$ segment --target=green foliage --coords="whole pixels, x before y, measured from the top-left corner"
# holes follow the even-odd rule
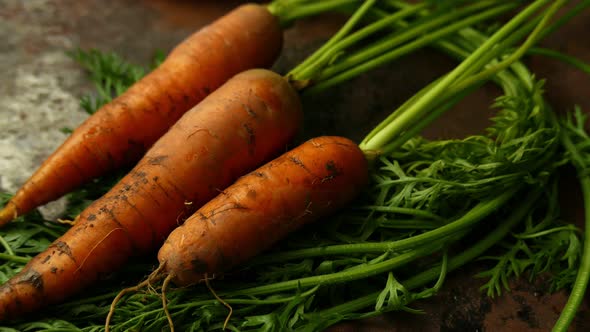
[[[585,239],[580,260],[580,265],[575,277],[570,295],[554,327],[554,332],[563,332],[567,331],[581,305],[590,281],[590,232],[590,173],[587,172],[590,168],[590,146],[588,136],[585,130],[587,116],[583,114],[578,106],[574,112],[569,114],[567,118],[562,121],[563,130],[561,136],[561,142],[571,163],[575,168],[578,176],[578,180],[581,186],[584,205],[584,235]],[[558,286],[574,278],[572,273],[564,274],[562,278],[558,278],[556,282]],[[565,257],[569,262],[575,259],[575,246],[570,246],[570,250],[567,251]]]
[[[355,8],[364,2],[361,0],[331,0],[318,2],[317,0],[272,0],[267,6],[267,8],[272,15],[276,17],[282,27],[289,27],[297,20],[307,17],[316,16],[323,13],[330,12],[341,11],[348,8]]]
[[[126,62],[123,58],[115,53],[105,53],[95,49],[85,50],[78,49],[68,52],[68,55],[77,62],[90,74],[90,79],[94,83],[95,93],[82,96],[80,100],[80,106],[88,114],[93,114],[101,107],[112,100],[115,96],[119,95],[128,89],[131,85],[144,76],[145,72],[143,67]],[[163,51],[157,50],[149,68],[150,70],[156,67],[164,60],[166,55]],[[74,131],[70,128],[64,127],[59,130],[65,134],[70,134]]]
[[[511,277],[528,273],[531,278],[542,273],[554,273],[554,289],[569,285],[580,261],[581,240],[576,229],[560,220],[553,180],[557,168],[571,160],[572,156],[563,154],[558,138],[562,129],[543,98],[542,81],[537,81],[525,68],[514,65],[495,77],[507,93],[493,104],[498,111],[487,133],[460,139],[429,141],[420,137],[411,138],[395,151],[377,159],[371,172],[371,185],[359,199],[335,216],[292,235],[268,253],[210,283],[214,291],[234,309],[227,328],[232,331],[319,331],[343,320],[368,318],[394,309],[419,313],[409,306],[415,301],[434,296],[443,285],[447,273],[471,260],[464,252],[488,240],[482,233],[504,226],[507,219],[520,225],[511,236],[493,250],[497,255],[487,257],[495,262],[490,270],[479,275],[489,279],[485,287],[490,295],[498,294]],[[8,331],[104,331],[104,320],[113,298],[122,287],[136,284],[156,265],[154,261],[132,262],[118,275],[68,302],[49,308],[40,315],[4,328]],[[4,248],[0,270],[2,281],[17,273],[31,256],[43,250],[68,227],[44,221],[38,213],[32,213],[0,230],[0,243]],[[166,294],[169,309],[177,331],[220,331],[229,312],[203,284],[190,287],[169,289]],[[71,55],[89,70],[99,92],[96,98],[86,98],[82,105],[91,113],[142,76],[143,70],[127,64],[117,56],[96,51],[78,51]],[[126,296],[117,305],[111,326],[112,331],[163,331],[168,324],[162,305],[160,282]],[[89,184],[69,196],[70,204],[65,216],[72,219],[88,204],[110,188],[118,176],[114,175]],[[541,191],[548,188],[549,193],[532,208],[521,204],[521,193]],[[582,127],[571,125],[579,145],[587,149],[589,140]],[[4,204],[9,196],[3,195],[0,202]],[[458,48],[470,43],[458,42]]]
[[[111,101],[113,97],[121,94],[134,83],[144,76],[145,70],[143,67],[126,62],[123,58],[114,53],[105,53],[95,49],[86,50],[78,49],[69,53],[69,56],[81,65],[90,75],[90,79],[94,83],[97,94],[96,96],[88,95],[81,98],[80,105],[87,113],[92,114],[105,104]],[[157,51],[152,62],[149,69],[153,69],[163,61],[165,55],[162,51]]]
[[[4,283],[21,269],[33,256],[47,248],[49,244],[65,231],[67,227],[60,225],[43,221],[41,215],[36,211],[25,216],[21,216],[0,231],[0,243],[3,248],[0,258],[0,283]],[[9,200],[11,196],[4,193],[0,193],[0,206],[2,206]]]
[[[545,210],[534,215],[530,214],[524,222],[524,227],[519,233],[513,233],[511,238],[499,244],[498,249],[501,249],[502,253],[494,256],[485,256],[480,258],[497,262],[492,268],[478,274],[478,277],[487,278],[488,282],[481,287],[490,296],[501,295],[503,289],[509,290],[509,280],[513,277],[519,277],[526,273],[531,282],[537,277],[544,275],[550,277],[550,290],[555,291],[565,288],[570,288],[574,280],[582,253],[580,232],[574,225],[561,221],[559,215],[557,180],[546,194],[545,201],[538,206],[546,206]]]
[[[373,184],[363,198],[331,220],[326,220],[317,227],[295,234],[272,252],[255,260],[249,265],[211,282],[213,288],[234,310],[228,328],[237,331],[315,331],[341,320],[369,317],[390,310],[404,310],[416,312],[408,306],[416,300],[433,296],[442,284],[444,272],[434,287],[410,289],[403,282],[412,275],[407,271],[420,271],[441,265],[426,256],[443,246],[461,246],[456,241],[466,234],[466,229],[458,228],[449,236],[425,245],[417,245],[416,249],[389,250],[399,240],[411,241],[419,235],[434,231],[478,209],[480,202],[493,200],[499,192],[524,183],[538,187],[543,185],[555,166],[544,159],[556,153],[556,130],[554,121],[541,121],[547,114],[534,104],[529,107],[514,107],[524,102],[504,102],[500,99],[496,107],[501,107],[488,134],[459,140],[429,141],[422,138],[412,139],[393,155],[381,158],[372,174]],[[169,290],[167,294],[170,311],[179,331],[200,331],[221,329],[228,312],[204,286]],[[150,289],[128,296],[118,305],[112,324],[113,331],[137,330],[158,332],[167,325],[159,296]],[[116,289],[111,287],[96,296],[97,300],[65,304],[57,307],[50,315],[64,319],[86,331],[100,328]],[[347,303],[372,292],[378,292],[369,309],[344,311],[325,315],[324,310]],[[353,249],[347,252],[327,254],[322,250],[332,246],[342,246]],[[530,115],[517,114],[523,121],[508,125],[506,118],[514,116],[515,111]],[[528,94],[522,94],[521,99],[541,94],[540,84]],[[370,272],[391,263],[387,273]],[[306,255],[284,259],[287,255],[303,251]],[[494,224],[494,217],[476,220]],[[531,234],[540,230],[533,227],[525,234]],[[396,220],[403,220],[402,227],[397,227]],[[367,249],[378,244],[382,249]]]

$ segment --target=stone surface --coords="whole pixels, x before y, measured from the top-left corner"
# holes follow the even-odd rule
[[[3,77],[0,92],[0,190],[14,192],[50,153],[67,137],[60,129],[65,127],[74,128],[87,116],[79,109],[79,89],[75,88],[85,79],[80,71],[65,54],[65,49],[71,48],[73,43],[70,37],[56,29],[57,24],[52,22],[56,9],[47,1],[3,1],[0,5],[0,42],[0,71]],[[60,212],[63,200],[43,210],[48,218],[53,218]],[[30,23],[37,20],[37,24]]]
[[[90,0],[0,0],[0,165],[0,190],[13,192],[66,136],[59,130],[64,127],[74,127],[87,116],[77,104],[80,97],[92,89],[84,72],[64,53],[76,47],[114,51],[138,63],[147,64],[156,49],[168,50],[185,36],[236,5],[240,1]],[[395,313],[367,321],[349,323],[333,327],[330,331],[547,331],[555,320],[565,300],[564,292],[552,295],[543,292],[543,283],[532,285],[524,281],[516,281],[514,292],[490,300],[478,291],[481,281],[470,277],[482,267],[477,264],[450,276],[448,283],[437,297],[415,304],[428,314],[421,316]],[[360,140],[372,126],[422,86],[452,67],[453,62],[430,51],[422,51],[375,72],[363,76],[346,85],[322,94],[304,99],[306,114],[305,130],[299,138],[322,134],[338,134]],[[548,97],[559,111],[571,109],[574,103],[590,110],[590,78],[562,63],[533,56],[529,60],[539,77],[547,77]],[[489,102],[499,92],[488,86],[470,97],[424,132],[429,137],[458,137],[479,132],[488,124]],[[279,72],[285,72],[317,47],[339,24],[338,18],[310,20],[297,24],[286,32],[285,51],[275,67]],[[556,35],[549,37],[545,44],[590,62],[590,45],[587,41],[587,33],[590,29],[590,15],[586,13],[569,24]],[[564,183],[566,217],[581,221],[579,192],[575,180],[571,178]],[[585,305],[572,330],[583,331],[590,330],[584,318],[589,309]],[[60,203],[44,212],[49,219],[59,214]]]

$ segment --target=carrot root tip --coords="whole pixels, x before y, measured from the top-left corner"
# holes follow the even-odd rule
[[[149,275],[147,279],[143,281],[136,285],[122,289],[113,300],[110,307],[109,312],[106,318],[105,325],[105,332],[110,332],[110,322],[114,313],[116,305],[122,298],[126,294],[131,292],[135,292],[139,291],[142,287],[148,287],[148,289],[153,289],[151,283],[159,280],[165,276],[161,272],[166,265],[162,264]]]
[[[60,218],[56,219],[57,222],[61,224],[67,224],[73,226],[76,222],[78,219],[78,217],[77,216],[74,220],[62,219]]]
[[[233,309],[230,304],[225,301],[219,297],[210,284],[209,280],[215,278],[214,274],[210,279],[207,274],[208,273],[205,273],[204,280],[206,285],[209,290],[218,301],[228,308],[229,312],[224,322],[224,324],[222,330],[225,331],[233,312]]]
[[[170,332],[174,332],[174,324],[171,316],[168,309],[166,293],[167,290],[170,282],[174,277],[174,273],[170,273],[164,280],[163,284],[162,285],[162,303],[163,309],[168,321],[170,329]]]
[[[5,225],[18,217],[18,211],[15,205],[9,202],[1,211],[0,209],[0,227]]]

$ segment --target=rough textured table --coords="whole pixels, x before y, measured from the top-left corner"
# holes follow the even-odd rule
[[[79,97],[92,89],[84,72],[64,53],[76,47],[115,51],[134,62],[146,64],[157,49],[168,50],[185,36],[237,5],[240,1],[176,1],[154,0],[135,1],[95,0],[0,0],[0,166],[0,190],[14,192],[40,163],[66,136],[59,129],[63,127],[74,127],[87,116],[78,105]],[[412,305],[426,311],[426,315],[417,316],[403,313],[395,313],[367,321],[348,323],[333,327],[331,331],[547,331],[555,321],[566,299],[565,293],[548,294],[541,280],[534,284],[523,281],[513,281],[513,291],[493,300],[478,291],[481,281],[470,277],[482,267],[473,264],[449,276],[449,280],[437,297]],[[452,61],[428,49],[361,77],[312,100],[305,100],[306,113],[305,130],[301,138],[321,134],[344,135],[358,140],[383,117],[425,84],[452,67]],[[559,111],[570,110],[575,103],[590,111],[590,78],[574,69],[550,60],[533,57],[527,60],[538,76],[547,78],[548,98]],[[458,137],[479,132],[487,125],[491,112],[487,105],[498,92],[492,88],[486,88],[469,97],[425,132],[428,137],[439,138]],[[338,27],[339,19],[333,17],[302,21],[286,32],[284,53],[275,66],[279,72],[284,72],[310,53]],[[549,37],[543,44],[577,56],[590,63],[590,14],[586,13],[569,24],[557,34]],[[565,217],[581,222],[580,196],[574,179],[569,179],[564,186]],[[585,317],[589,312],[586,302],[572,329],[579,331],[590,331],[590,324]],[[59,212],[62,202],[57,202],[42,210],[50,219]]]

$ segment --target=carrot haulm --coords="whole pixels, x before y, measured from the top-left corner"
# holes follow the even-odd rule
[[[222,89],[237,103],[227,107],[216,107],[208,98],[195,109],[209,115],[185,121],[190,112],[170,131],[181,132],[181,139],[166,135],[152,148],[138,166],[110,192],[83,212],[78,225],[52,245],[49,251],[40,255],[1,291],[4,318],[13,317],[41,302],[59,301],[65,288],[70,295],[105,273],[120,267],[130,254],[145,252],[164,239],[168,232],[215,195],[221,193],[170,236],[169,243],[162,248],[162,266],[169,274],[162,287],[162,294],[174,276],[178,284],[191,284],[207,273],[222,272],[266,248],[288,232],[345,204],[367,178],[366,162],[356,146],[353,150],[349,141],[333,144],[335,149],[349,149],[353,155],[320,153],[298,155],[279,164],[272,162],[259,172],[243,177],[235,186],[222,190],[230,182],[270,156],[271,145],[277,152],[284,148],[286,133],[301,115],[293,115],[266,127],[252,125],[263,117],[258,107],[248,106],[261,103],[257,97],[237,102],[237,85]],[[352,260],[327,266],[317,261],[308,267],[316,275],[291,275],[259,281],[269,285],[244,285],[241,280],[232,279],[233,289],[217,288],[224,299],[232,296],[235,304],[248,306],[240,314],[262,314],[264,310],[296,310],[295,315],[280,313],[281,321],[299,325],[311,318],[308,314],[321,309],[313,299],[318,289],[369,278],[370,291],[379,291],[384,274],[444,247],[516,194],[512,189],[474,207],[475,211],[453,221],[434,213],[421,213],[420,207],[429,205],[427,190],[420,193],[416,209],[392,209],[397,215],[416,211],[425,218],[424,224],[436,230],[399,237],[384,231],[384,237],[371,237],[371,243],[351,243],[370,234],[372,226],[379,226],[379,219],[360,220],[369,224],[357,234],[335,234],[336,241],[321,242],[337,244],[319,248],[315,237],[306,243],[312,250],[284,252],[265,260],[322,255],[355,256]],[[399,109],[362,143],[361,149],[370,159],[381,153],[384,159],[411,135],[449,107],[465,92],[510,66],[536,38],[531,37],[515,54],[505,58],[506,53],[539,23],[528,9],[506,27],[500,29],[479,48],[465,50],[467,60],[446,76],[426,88]],[[345,32],[329,42],[332,56],[321,56],[288,76],[299,87],[311,86],[331,77],[341,79],[322,69],[324,64],[352,66],[344,49],[378,30],[399,26],[397,42],[405,43],[377,63],[384,63],[401,54],[434,42],[427,30],[449,25],[444,31],[454,39],[453,33],[512,9],[515,3],[487,1],[468,2],[460,11],[438,12],[443,19],[433,20],[421,17],[432,2],[409,6],[357,30],[353,24],[362,22],[357,14],[345,26]],[[198,294],[194,296],[174,297],[171,317],[184,324],[181,330],[208,330],[219,328],[219,310],[211,310],[217,304]],[[158,297],[154,294],[141,294],[142,298],[115,315],[116,330],[140,329],[157,331],[162,329],[162,311],[140,305]],[[272,112],[296,94],[287,87],[284,96],[257,89],[253,80],[244,96],[264,96],[270,110],[262,105],[262,111]],[[257,323],[247,317],[238,317],[229,323],[239,330]],[[346,316],[337,314],[321,321],[324,327]],[[367,12],[376,1],[369,0],[360,5],[358,13]],[[79,321],[81,325],[96,324],[97,314]],[[269,147],[266,156],[252,157],[262,145]],[[273,270],[273,265],[255,266],[249,272]],[[286,81],[275,76],[276,82],[267,85],[277,90]],[[268,330],[296,330],[292,326],[264,327]],[[553,131],[540,123],[543,134],[554,138]],[[388,300],[387,311],[405,304]],[[384,11],[375,6],[370,13],[379,17]],[[536,2],[532,9],[539,9],[550,0]],[[522,95],[529,94],[529,82],[524,82]],[[392,293],[389,299],[413,300]],[[180,249],[183,257],[174,257],[174,249]],[[68,269],[57,270],[58,259]],[[459,42],[459,51],[472,42]],[[178,293],[198,291],[183,288],[174,292]],[[27,299],[18,299],[15,294],[25,294]],[[77,311],[73,320],[85,316]],[[346,79],[359,71],[346,72]],[[260,321],[275,321],[265,315]],[[358,218],[348,226],[356,228]],[[356,304],[345,310],[359,310]],[[487,8],[473,19],[472,14]],[[542,150],[526,148],[526,153]],[[457,181],[440,181],[452,185]],[[124,317],[131,312],[141,314]],[[370,55],[361,57],[368,62]]]
[[[367,163],[362,152],[355,143],[345,138],[327,136],[312,139],[241,178],[215,198],[206,204],[171,233],[159,252],[158,257],[166,272],[174,277],[175,283],[181,285],[192,284],[204,279],[205,274],[213,274],[225,271],[243,262],[271,246],[286,235],[306,224],[342,207],[353,199],[367,182]]]
[[[9,320],[47,304],[58,302],[120,267],[133,255],[145,254],[158,248],[169,233],[198,207],[205,203],[238,178],[280,152],[297,131],[302,118],[302,111],[298,96],[285,79],[269,70],[255,69],[237,75],[189,111],[163,136],[153,146],[135,168],[107,193],[81,213],[76,224],[48,248],[25,266],[23,270],[0,288],[0,320]]]
[[[17,216],[24,214],[41,205],[58,198],[82,184],[113,169],[136,162],[155,141],[161,136],[189,109],[235,74],[248,69],[271,66],[282,48],[282,31],[277,18],[261,5],[249,4],[241,6],[187,38],[172,51],[161,65],[111,102],[107,104],[86,120],[39,168],[0,212],[0,227]]]

